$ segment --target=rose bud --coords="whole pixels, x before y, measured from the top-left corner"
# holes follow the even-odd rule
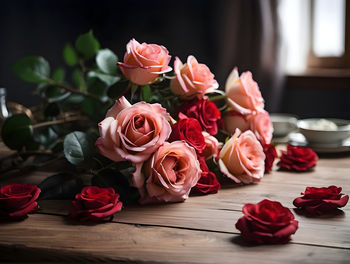
[[[186,101],[178,108],[178,112],[182,113],[189,117],[197,119],[200,123],[203,129],[212,135],[216,135],[218,131],[218,120],[221,119],[221,114],[215,103],[212,102],[207,99],[194,99],[190,101]]]
[[[243,132],[249,129],[250,127],[249,119],[247,118],[250,116],[240,114],[239,112],[230,110],[230,111],[225,112],[223,116],[224,126],[224,131],[225,131],[230,134],[232,134],[236,131],[237,127],[241,132]]]
[[[174,202],[181,202],[187,199],[192,187],[195,186],[201,174],[200,164],[199,164],[195,150],[183,141],[175,141],[171,143],[165,142],[151,157],[148,161],[144,163],[143,170],[137,170],[134,174],[134,182],[139,188],[141,196],[140,204],[151,203]],[[144,190],[140,187],[143,186]]]
[[[160,74],[163,74],[172,70],[172,68],[168,66],[171,58],[168,51],[165,47],[154,44],[150,44],[144,43],[141,44],[134,39],[129,41],[126,47],[127,50],[124,56],[124,62],[118,62],[118,65],[126,78],[132,82],[139,85],[145,85],[154,82]]]
[[[38,198],[41,191],[36,185],[28,184],[9,184],[11,185],[2,186],[0,189],[0,220],[20,220],[26,218],[27,214],[33,211],[37,208],[37,204],[36,199]]]
[[[169,142],[171,142],[179,140],[183,140],[187,142],[190,146],[194,147],[197,153],[200,154],[202,153],[206,146],[206,143],[204,137],[202,133],[202,129],[197,119],[192,118],[188,118],[180,113],[179,116],[180,118],[178,122],[173,125],[171,134],[169,138]]]
[[[204,64],[198,63],[194,56],[188,56],[187,63],[183,64],[177,56],[174,63],[175,78],[171,80],[170,87],[172,92],[177,95],[182,99],[186,100],[190,100],[196,97],[202,99],[204,94],[212,92],[218,88],[218,82],[214,78],[214,74],[211,73],[208,67]]]
[[[240,130],[238,128],[235,133],[224,145],[220,152],[219,159],[219,167],[221,171],[224,175],[238,183],[242,182],[248,184],[246,183],[258,182],[263,177],[265,164],[264,166],[265,155],[262,147],[259,141],[257,140],[255,135],[249,130],[248,130],[241,134]]]
[[[212,157],[216,158],[218,156],[220,148],[221,148],[223,144],[217,140],[214,136],[212,136],[208,133],[204,131],[202,131],[202,134],[204,137],[206,145],[204,149],[201,154],[206,160],[212,158]]]
[[[244,216],[239,219],[236,224],[236,228],[241,231],[242,238],[248,242],[259,244],[275,244],[286,243],[290,240],[290,236],[295,233],[298,227],[298,221],[295,220],[293,214],[288,208],[284,207],[278,202],[265,199],[257,204],[245,204],[242,210]]]
[[[170,116],[160,104],[149,104],[142,101],[131,106],[125,98],[121,97],[107,113],[106,117],[99,125],[100,136],[95,143],[102,155],[116,162],[126,160],[136,163],[142,162],[148,159],[168,138],[171,132],[171,127],[169,123]]]
[[[265,173],[267,173],[271,172],[272,168],[275,158],[277,158],[278,157],[276,149],[273,145],[269,144],[263,144],[263,149],[265,156]]]
[[[81,221],[101,221],[107,218],[113,218],[113,214],[122,210],[122,202],[119,201],[119,194],[115,193],[114,188],[101,188],[94,186],[89,186],[84,188],[80,193],[76,195],[71,207],[69,215],[71,218],[80,220]]]
[[[318,160],[318,156],[317,155],[313,150],[309,148],[289,145],[287,145],[287,151],[282,151],[282,155],[279,162],[277,164],[281,169],[298,171],[299,172],[306,171],[315,166]]]
[[[270,144],[272,139],[273,130],[273,126],[269,115],[268,112],[265,111],[250,115],[250,119],[249,120],[250,124],[250,128],[255,134],[258,140],[263,144]]]
[[[254,112],[259,112],[263,111],[264,107],[264,101],[257,83],[253,80],[252,75],[249,71],[242,73],[240,77],[239,76],[237,68],[235,67],[229,76],[226,81],[225,90],[226,95],[229,108],[242,114],[251,114]]]
[[[202,158],[199,158],[200,167],[202,171],[200,178],[197,183],[193,188],[192,190],[195,192],[205,194],[212,194],[217,193],[221,186],[217,179],[216,175],[213,172],[209,171],[209,170],[204,158],[200,157]]]
[[[294,206],[305,210],[311,214],[321,215],[329,213],[335,212],[337,208],[344,207],[347,203],[349,199],[348,195],[343,196],[341,187],[333,186],[318,188],[314,187],[306,187],[305,193],[300,193],[304,196],[296,198],[293,202]]]

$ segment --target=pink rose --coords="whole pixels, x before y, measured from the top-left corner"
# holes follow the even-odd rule
[[[201,154],[205,159],[209,159],[213,157],[216,158],[219,152],[219,150],[222,146],[222,143],[219,143],[219,142],[215,137],[204,131],[202,133],[204,137],[206,145],[202,153]]]
[[[153,82],[161,74],[168,72],[172,70],[172,68],[168,66],[171,58],[168,51],[165,47],[154,44],[150,44],[144,43],[141,44],[132,38],[126,46],[127,50],[124,56],[124,62],[118,62],[118,66],[119,66],[124,76],[132,82],[139,85],[145,85]]]
[[[110,159],[117,162],[119,161],[128,160],[134,163],[139,163],[148,159],[168,138],[171,132],[171,127],[169,123],[170,116],[160,104],[149,104],[142,101],[131,106],[125,98],[121,97],[107,113],[106,117],[99,125],[100,136],[95,143],[101,154]]]
[[[184,201],[188,196],[192,187],[195,186],[201,174],[200,164],[199,164],[195,150],[183,141],[175,141],[171,143],[167,142],[156,151],[147,162],[144,163],[142,174],[135,175],[137,173],[141,173],[141,170],[134,173],[134,180],[137,180],[136,185],[140,186],[144,185],[145,191],[140,193],[141,197],[140,203],[178,202]]]
[[[195,98],[202,99],[205,93],[209,93],[213,91],[218,88],[218,84],[213,75],[205,64],[198,63],[194,56],[189,56],[186,64],[183,64],[177,56],[174,63],[175,78],[171,81],[170,87],[173,93],[177,95],[181,98],[185,100],[189,100]]]
[[[240,77],[239,76],[237,68],[234,68],[226,81],[225,90],[229,107],[233,110],[237,111],[242,114],[250,114],[253,112],[261,112],[264,108],[264,101],[263,99],[257,83],[253,80],[252,75],[249,71],[242,73]]]
[[[256,114],[251,115],[249,120],[250,122],[250,128],[255,134],[258,140],[264,144],[270,144],[271,142],[273,131],[273,126],[269,115],[268,112],[264,111]]]
[[[238,183],[242,182],[247,183],[258,182],[263,177],[265,168],[264,164],[265,156],[263,149],[260,143],[257,139],[255,135],[249,130],[241,134],[241,132],[238,128],[235,133],[225,144],[220,152],[219,161],[219,165],[221,172],[231,179]]]
[[[237,128],[241,130],[243,132],[249,129],[250,127],[249,118],[248,120],[248,115],[243,115],[238,112],[234,111],[231,110],[224,113],[223,119],[224,123],[224,129],[227,133],[232,134],[236,131]]]

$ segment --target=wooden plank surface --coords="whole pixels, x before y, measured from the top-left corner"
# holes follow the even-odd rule
[[[308,186],[315,186],[319,187],[333,185],[343,186],[343,193],[350,194],[350,155],[328,156],[320,159],[314,171],[305,173],[295,173],[275,171],[265,176],[261,183],[245,186],[227,184],[215,195],[190,197],[185,203],[128,207],[116,214],[113,222],[95,225],[82,225],[71,221],[65,216],[71,201],[40,201],[41,211],[37,214],[32,214],[27,220],[17,223],[0,224],[0,260],[18,260],[22,259],[71,261],[80,260],[94,261],[103,260],[117,260],[130,262],[189,263],[349,263],[350,255],[350,210],[349,205],[335,215],[326,217],[308,217],[294,212],[300,227],[288,245],[260,246],[248,246],[240,239],[238,231],[234,226],[238,218],[242,216],[241,209],[246,202],[256,203],[265,198],[278,201],[293,210],[292,201]],[[50,173],[44,172],[35,172],[26,176],[2,179],[1,183],[22,182],[38,183]]]
[[[32,215],[27,220],[17,224],[9,223],[0,227],[0,244],[8,250],[2,250],[2,259],[12,259],[11,246],[16,245],[18,250],[24,251],[37,252],[28,256],[25,260],[41,260],[40,255],[53,256],[54,260],[118,260],[134,262],[183,263],[320,263],[347,263],[350,256],[350,251],[336,248],[331,248],[294,244],[262,246],[250,246],[245,244],[238,235],[227,234],[216,232],[197,231],[171,228],[137,226],[125,224],[109,223],[94,225],[77,225],[62,217],[46,215]]]

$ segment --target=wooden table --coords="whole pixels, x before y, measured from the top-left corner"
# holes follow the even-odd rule
[[[325,217],[308,217],[294,213],[299,223],[299,228],[289,244],[283,245],[248,246],[240,237],[235,227],[236,220],[242,216],[241,209],[245,203],[256,203],[265,198],[280,201],[283,205],[293,209],[292,201],[308,186],[315,186],[319,187],[332,185],[343,186],[343,193],[350,194],[350,154],[320,158],[315,171],[304,173],[295,173],[274,171],[264,177],[262,181],[258,184],[244,186],[226,185],[215,195],[191,197],[183,203],[149,206],[140,206],[128,207],[116,214],[113,222],[93,225],[79,224],[70,220],[66,216],[70,201],[40,201],[41,211],[30,215],[25,221],[0,224],[0,260],[5,261],[113,261],[139,263],[282,263],[350,263],[350,206],[348,205],[336,215]],[[2,184],[13,182],[25,182],[38,183],[50,173],[46,172],[34,172],[27,176],[2,179]]]

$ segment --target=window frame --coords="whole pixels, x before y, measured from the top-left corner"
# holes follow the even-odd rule
[[[318,68],[350,68],[350,0],[345,0],[345,5],[346,3],[345,10],[346,8],[345,17],[345,35],[344,42],[345,40],[344,53],[341,57],[322,57],[316,56],[313,50],[313,29],[314,31],[313,24],[314,12],[315,0],[311,0],[310,13],[310,35],[309,54],[307,60],[307,69]]]

